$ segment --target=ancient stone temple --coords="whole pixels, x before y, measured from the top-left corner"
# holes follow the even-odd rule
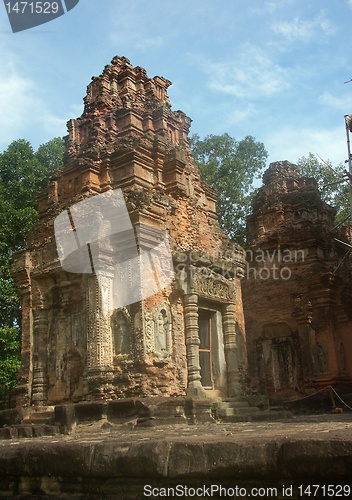
[[[335,209],[322,201],[315,179],[301,177],[298,167],[286,161],[271,164],[263,177],[263,185],[256,195],[247,227],[248,245],[246,251],[247,262],[246,277],[243,281],[244,305],[250,375],[254,389],[278,399],[291,397],[300,393],[305,394],[331,384],[343,385],[351,382],[352,366],[352,329],[351,268],[346,253],[349,248],[335,241],[335,237],[349,241],[334,229]]]
[[[209,395],[236,396],[241,393],[241,374],[245,367],[246,352],[240,278],[245,267],[244,250],[236,244],[231,244],[219,226],[215,211],[216,193],[202,181],[189,149],[188,134],[191,121],[182,111],[172,111],[167,93],[171,82],[161,77],[149,78],[142,67],[133,67],[126,58],[115,57],[99,77],[93,78],[87,89],[82,116],[69,121],[64,168],[54,176],[47,191],[39,196],[40,218],[23,251],[16,255],[12,273],[22,295],[22,368],[15,396],[16,405],[52,405],[68,402],[111,400],[139,396],[172,396],[205,397]]]

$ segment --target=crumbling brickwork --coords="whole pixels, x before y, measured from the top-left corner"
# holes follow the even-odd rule
[[[271,163],[263,178],[263,184],[255,198],[247,227],[248,244],[246,248],[247,266],[243,283],[244,308],[249,358],[249,372],[254,390],[282,399],[332,384],[347,384],[351,382],[352,364],[352,334],[350,262],[345,258],[348,248],[336,242],[335,237],[344,238],[341,233],[334,229],[335,209],[322,201],[315,179],[302,177],[298,167],[286,161]]]
[[[26,248],[15,257],[12,274],[21,291],[23,319],[22,369],[15,397],[17,405],[46,404],[139,396],[205,396],[208,390],[231,396],[241,393],[240,372],[245,366],[246,353],[240,279],[244,266],[244,250],[237,245],[230,243],[218,224],[215,208],[216,193],[200,179],[199,171],[189,150],[188,134],[191,121],[182,111],[172,111],[167,93],[171,82],[161,77],[149,78],[142,67],[133,67],[126,58],[117,57],[88,85],[82,117],[69,121],[64,168],[54,176],[47,191],[39,196],[40,221],[26,243]],[[157,242],[155,230],[167,234],[174,262],[174,281],[147,298],[106,312],[101,305],[120,293],[116,286],[116,264],[108,250],[101,256],[108,271],[98,279],[94,272],[75,273],[62,269],[58,255],[54,226],[57,217],[67,211],[72,226],[72,207],[80,203],[121,188],[133,229],[146,228],[141,246],[149,251]],[[135,269],[124,266],[133,277]],[[102,227],[110,222],[102,218]]]

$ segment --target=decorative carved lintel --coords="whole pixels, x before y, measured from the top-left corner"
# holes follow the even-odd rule
[[[198,267],[189,265],[183,268],[177,273],[176,277],[178,288],[185,294],[197,294],[199,297],[223,303],[236,303],[236,287],[235,282],[226,278],[208,267]]]

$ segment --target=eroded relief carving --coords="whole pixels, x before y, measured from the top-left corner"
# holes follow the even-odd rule
[[[329,372],[328,360],[326,354],[326,353],[322,345],[317,342],[316,342],[312,350],[313,358],[313,362],[314,368],[316,375],[320,375],[325,374]]]
[[[229,302],[235,301],[236,296],[235,289],[235,285],[221,276],[207,269],[203,270],[201,269],[193,274],[193,290],[201,296],[214,300]]]
[[[118,359],[128,359],[131,351],[131,340],[132,334],[131,319],[129,314],[126,308],[122,308],[114,311],[111,317],[111,325],[113,340],[114,355],[118,357]]]
[[[171,331],[172,327],[171,322],[171,314],[169,305],[165,303],[160,303],[156,308],[153,313],[154,335],[154,349],[155,359],[161,361],[167,361],[170,357],[172,349],[172,335]]]

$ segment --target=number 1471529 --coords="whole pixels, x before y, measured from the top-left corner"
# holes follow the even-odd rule
[[[341,498],[346,497],[350,498],[351,490],[351,486],[347,485],[317,485],[311,484],[313,485],[304,486],[302,485],[298,486],[300,497],[304,498],[313,497],[320,498],[331,497],[336,498],[340,497]]]
[[[59,6],[58,2],[48,2],[36,1],[34,2],[17,2],[13,3],[9,2],[5,4],[8,14],[57,14],[59,10]]]

